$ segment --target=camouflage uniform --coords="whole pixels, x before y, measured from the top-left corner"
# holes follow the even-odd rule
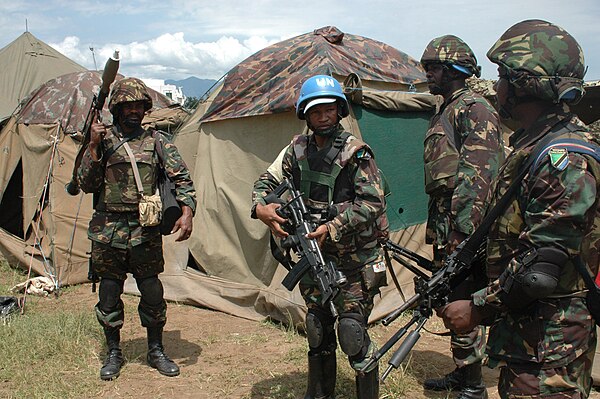
[[[488,287],[474,294],[473,301],[476,306],[495,308],[499,313],[490,329],[487,348],[490,367],[502,366],[498,390],[502,398],[587,398],[591,385],[590,372],[596,344],[596,328],[585,303],[585,286],[574,266],[574,260],[577,256],[595,274],[598,270],[600,245],[600,213],[598,207],[598,190],[600,186],[600,164],[590,156],[572,152],[562,153],[561,162],[548,153],[544,154],[540,164],[531,170],[519,184],[516,196],[490,229],[488,240],[488,275],[493,281]],[[563,97],[571,88],[576,95],[583,85],[583,53],[572,37],[559,27],[544,21],[531,20],[519,23],[508,30],[488,52],[489,59],[501,66],[500,76],[530,95],[547,102],[549,106],[529,128],[516,131],[510,139],[514,150],[502,167],[493,202],[497,201],[518,174],[520,167],[539,141],[554,133],[559,138],[576,138],[588,142],[595,140],[570,111],[564,99],[574,99],[578,95]],[[565,253],[565,260],[560,266],[556,286],[551,294],[540,298],[523,310],[508,305],[510,289],[502,282],[507,274],[512,275],[535,265],[527,265],[520,255],[532,248],[557,248]],[[576,128],[564,130],[568,123]],[[520,295],[515,301],[526,301]]]
[[[121,103],[143,101],[145,111],[151,108],[152,102],[144,84],[136,78],[128,78],[115,83],[109,104],[109,108],[115,119],[115,125],[105,135],[96,150],[100,156],[100,160],[94,161],[89,145],[84,153],[78,172],[78,179],[82,190],[87,193],[94,193],[94,213],[89,225],[88,236],[92,242],[91,263],[96,274],[100,279],[99,300],[95,308],[97,317],[105,332],[109,353],[100,374],[102,379],[111,379],[117,377],[123,362],[119,346],[120,332],[124,318],[123,302],[120,298],[127,273],[133,274],[141,294],[138,310],[142,325],[148,329],[149,363],[163,374],[171,376],[179,375],[179,369],[164,353],[162,345],[162,330],[166,322],[167,304],[163,297],[163,287],[157,275],[163,271],[162,237],[159,226],[141,227],[138,209],[140,198],[129,156],[124,145],[115,147],[125,137],[118,120]],[[194,187],[187,168],[176,147],[160,131],[146,130],[139,125],[129,134],[134,136],[127,143],[135,159],[144,193],[150,195],[156,192],[159,163],[176,185],[176,198],[181,204],[186,205],[194,212],[196,204]]]
[[[385,202],[381,178],[370,149],[365,143],[350,135],[336,162],[344,169],[337,179],[348,179],[350,183],[345,186],[351,190],[350,198],[342,202],[333,202],[336,216],[327,222],[329,237],[322,249],[323,254],[336,259],[337,266],[348,278],[364,274],[366,265],[380,265],[383,260],[383,252],[378,240],[387,230],[387,220],[385,216]],[[339,125],[336,133],[330,138],[325,148],[317,150],[312,134],[295,136],[285,152],[281,166],[284,177],[292,179],[297,188],[302,186],[298,163],[306,158],[308,153],[318,152],[322,154],[326,153],[337,137],[344,133],[344,129]],[[353,311],[361,313],[367,320],[373,305],[373,296],[379,293],[379,289],[385,282],[385,273],[375,273],[375,279],[364,280],[364,276],[356,280],[364,288],[358,289],[350,284],[342,288],[343,303],[338,301],[338,311]],[[277,180],[271,173],[267,172],[260,176],[254,187],[253,196],[254,203],[265,204],[264,197],[278,185]],[[309,308],[320,306],[320,298],[315,285],[304,279],[301,285],[301,290]],[[309,209],[322,209],[324,205],[302,194]],[[336,188],[340,188],[343,184],[336,184]]]
[[[504,152],[499,119],[495,110],[485,98],[463,86],[444,98],[444,102],[431,120],[424,143],[425,189],[429,199],[426,242],[433,245],[434,262],[438,267],[442,265],[451,232],[455,231],[467,236],[475,230],[482,220],[489,201],[490,188],[504,159]],[[478,75],[477,60],[465,42],[454,36],[448,35],[433,40],[426,49],[422,58],[422,64],[452,62]],[[451,346],[454,362],[459,370],[468,365],[481,364],[484,357],[484,345],[485,330],[478,326],[468,334],[451,334]]]
[[[308,308],[306,321],[309,346],[309,379],[306,398],[332,398],[335,385],[336,365],[335,354],[338,340],[352,367],[356,370],[357,398],[378,398],[378,369],[377,364],[364,372],[360,371],[377,349],[366,331],[369,316],[372,310],[374,297],[386,283],[386,269],[381,246],[378,241],[387,235],[388,226],[382,178],[369,147],[362,141],[349,135],[333,164],[340,169],[329,204],[327,194],[319,184],[305,185],[306,177],[300,164],[310,164],[310,171],[318,170],[328,174],[330,170],[321,161],[340,137],[347,134],[339,124],[323,148],[318,149],[313,134],[295,136],[290,145],[286,148],[281,165],[277,165],[277,179],[270,171],[262,174],[254,185],[253,200],[255,204],[265,204],[265,196],[275,188],[282,177],[292,179],[296,187],[304,187],[303,198],[319,224],[327,223],[328,237],[322,248],[323,256],[336,262],[337,268],[344,273],[348,281],[333,302],[338,314],[338,338],[334,328],[336,321],[328,307],[321,304],[321,295],[316,283],[309,273],[305,274],[298,285]],[[335,210],[332,220],[317,220],[330,203]],[[347,348],[357,344],[361,347],[353,352]],[[354,335],[347,333],[351,328]],[[310,331],[321,331],[316,334]]]
[[[138,207],[139,197],[129,158],[122,145],[108,160],[94,161],[89,151],[85,151],[79,171],[79,179],[83,192],[97,193],[97,201],[94,214],[90,222],[88,237],[94,242],[107,245],[113,248],[125,250],[147,243],[147,255],[142,259],[137,258],[141,266],[137,269],[134,264],[121,266],[104,264],[97,264],[96,273],[100,276],[108,276],[124,280],[128,272],[137,277],[144,277],[158,274],[163,271],[162,248],[162,240],[158,226],[150,227],[142,227],[139,223]],[[186,166],[177,149],[161,132],[147,130],[138,137],[127,142],[135,155],[145,194],[156,192],[157,167],[160,162],[154,145],[160,146],[165,159],[164,168],[176,185],[177,200],[195,210],[195,190]],[[103,153],[117,144],[123,137],[114,126],[102,143]]]

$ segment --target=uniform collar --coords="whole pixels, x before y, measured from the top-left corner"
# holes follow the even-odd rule
[[[573,114],[565,106],[558,104],[542,114],[530,128],[526,129],[521,128],[515,131],[509,139],[509,143],[515,150],[528,147],[539,141],[543,137],[557,125],[565,121],[569,121],[573,118]]]

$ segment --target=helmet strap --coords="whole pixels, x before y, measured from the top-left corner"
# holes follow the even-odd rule
[[[323,137],[329,137],[333,135],[338,129],[339,123],[339,121],[332,127],[328,129],[322,130],[315,130],[307,121],[307,125],[310,130],[314,132],[315,135]]]

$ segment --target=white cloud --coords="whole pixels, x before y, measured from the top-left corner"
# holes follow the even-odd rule
[[[107,44],[94,48],[94,52],[98,69],[102,69],[105,60],[112,55],[114,50],[119,50],[121,58],[120,72],[126,76],[135,75],[142,78],[181,79],[194,75],[200,77],[217,79],[238,63],[259,50],[280,40],[254,36],[241,41],[233,37],[224,36],[213,42],[202,42],[194,43],[185,40],[184,32],[177,32],[172,34],[168,33],[147,41],[121,44]],[[51,43],[51,45],[75,61],[89,68],[94,69],[93,58],[89,46],[83,45],[78,37],[69,36],[59,43]]]
[[[600,26],[596,21],[600,6],[598,0],[579,0],[567,3],[562,0],[507,0],[500,2],[473,3],[466,0],[456,0],[451,3],[441,0],[407,3],[394,0],[373,0],[369,2],[349,0],[343,3],[329,3],[317,0],[287,3],[271,0],[222,0],[218,2],[206,0],[166,0],[159,2],[151,0],[132,0],[127,2],[83,0],[75,2],[68,0],[24,0],[3,4],[0,16],[0,46],[7,44],[23,32],[27,17],[31,33],[86,67],[95,68],[89,47],[94,47],[99,69],[115,48],[119,48],[123,56],[121,73],[142,77],[179,79],[192,75],[204,78],[219,78],[238,62],[270,44],[328,25],[333,25],[346,32],[382,41],[418,59],[426,45],[434,37],[451,33],[463,38],[474,50],[483,68],[484,77],[495,77],[497,68],[485,58],[485,53],[500,35],[512,24],[527,18],[542,18],[559,24],[575,36],[584,49],[590,69],[587,78],[600,80]]]

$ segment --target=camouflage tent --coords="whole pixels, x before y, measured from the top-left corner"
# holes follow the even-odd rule
[[[4,120],[10,116],[17,107],[19,103],[27,97],[32,90],[49,80],[68,73],[85,71],[86,69],[60,53],[28,32],[25,32],[15,40],[0,50],[0,96],[0,121]]]
[[[101,72],[84,71],[67,74],[51,80],[42,85],[25,100],[20,111],[11,117],[0,133],[0,250],[11,263],[33,268],[36,273],[53,277],[57,285],[87,282],[87,262],[90,245],[86,232],[91,212],[91,196],[81,194],[72,198],[65,191],[64,186],[71,178],[74,159],[79,147],[85,120],[91,106],[93,94],[97,94],[101,83]],[[173,105],[169,99],[156,91],[151,90],[154,103],[153,124],[163,123],[155,115]],[[104,121],[111,121],[111,114],[105,109],[103,116]]]
[[[387,44],[355,35],[343,33],[336,28],[329,26],[273,45],[256,53],[232,69],[226,76],[223,87],[203,117],[204,122],[233,118],[279,113],[292,110],[302,83],[309,76],[320,74],[343,76],[354,74],[364,80],[395,84],[407,91],[411,89],[416,90],[416,85],[422,86],[425,80],[422,69],[417,61]]]
[[[161,276],[167,299],[203,306],[254,320],[270,317],[280,320],[297,322],[303,319],[305,309],[298,291],[289,292],[280,284],[285,271],[273,260],[269,248],[269,230],[259,221],[250,219],[251,193],[253,183],[290,141],[291,137],[303,131],[306,125],[295,117],[294,104],[303,81],[313,74],[330,74],[342,83],[352,103],[351,115],[343,120],[345,127],[368,142],[374,149],[378,163],[393,184],[390,200],[390,217],[396,231],[395,237],[416,250],[422,249],[426,202],[423,190],[422,157],[424,133],[436,99],[432,95],[417,92],[425,90],[425,75],[417,61],[405,54],[379,41],[341,32],[333,27],[326,27],[276,44],[254,54],[233,68],[212,92],[206,95],[195,112],[176,134],[176,143],[191,171],[199,196],[199,205],[194,221],[192,237],[184,243],[175,243],[171,237],[166,238],[166,270]],[[400,302],[391,281],[376,307],[372,318],[379,318]],[[408,273],[400,276],[407,290],[412,289],[412,278]],[[128,280],[125,289],[129,292],[137,292],[135,284]],[[400,216],[397,211],[400,207],[405,210]]]

